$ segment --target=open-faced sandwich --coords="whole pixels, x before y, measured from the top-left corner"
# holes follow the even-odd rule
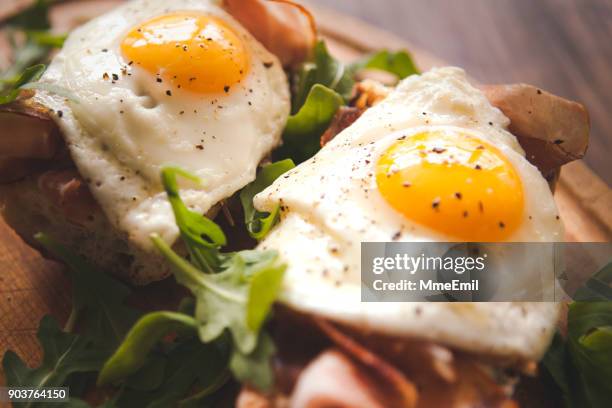
[[[419,73],[407,53],[382,52],[348,66],[332,58],[316,35],[312,18],[304,8],[287,1],[134,0],[74,30],[39,80],[12,90],[14,100],[0,106],[3,134],[0,140],[2,209],[5,219],[24,239],[69,265],[74,288],[74,310],[63,332],[51,318],[42,319],[39,335],[47,360],[37,369],[27,369],[14,353],[6,353],[2,365],[12,386],[46,385],[74,387],[73,404],[115,406],[359,407],[516,407],[515,389],[521,376],[535,376],[554,336],[562,313],[560,304],[549,302],[452,303],[448,302],[361,302],[361,242],[562,242],[564,228],[552,196],[560,166],[585,154],[590,128],[584,107],[529,85],[476,86],[460,68],[442,67]],[[131,284],[141,285],[168,277],[187,289],[177,309],[145,313],[126,304]],[[565,392],[565,402],[597,401],[610,386],[600,383],[596,391]],[[58,352],[71,356],[71,367],[48,373]],[[528,259],[507,259],[508,266],[533,268]],[[212,219],[233,226],[228,236]],[[49,346],[50,338],[58,339],[56,353]],[[242,251],[223,252],[225,245]]]
[[[51,92],[39,91],[29,99],[20,99],[4,108],[2,115],[3,127],[12,130],[3,136],[1,156],[13,159],[3,167],[2,180],[12,182],[4,185],[2,196],[5,219],[29,242],[36,231],[47,231],[78,252],[96,260],[101,266],[140,284],[167,277],[169,270],[152,251],[150,233],[157,232],[171,245],[177,240],[178,230],[158,175],[163,165],[175,165],[205,180],[205,185],[183,190],[183,197],[187,205],[203,214],[215,215],[224,200],[253,180],[257,166],[280,142],[284,125],[290,112],[289,84],[282,64],[292,65],[306,57],[315,38],[308,21],[303,22],[289,7],[278,17],[257,14],[258,6],[236,6],[230,1],[225,5],[212,1],[183,1],[171,2],[149,0],[128,3],[74,30],[39,81],[40,86],[49,85]],[[277,36],[269,27],[281,29],[292,22],[299,40]],[[251,33],[238,19],[250,26],[261,24],[263,28]],[[265,48],[256,36],[263,39],[276,55]]]

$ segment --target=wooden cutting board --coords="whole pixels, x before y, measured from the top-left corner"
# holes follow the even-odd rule
[[[30,365],[38,364],[41,354],[35,335],[39,319],[50,312],[61,321],[66,319],[70,306],[69,284],[61,265],[43,258],[34,250],[26,245],[0,220],[0,357],[8,349],[14,350]],[[569,164],[563,168],[555,196],[570,241],[597,241],[610,242],[612,237],[612,190],[583,163],[579,161]],[[313,9],[321,32],[333,54],[344,60],[350,61],[364,54],[384,48],[395,49],[405,48],[411,51],[421,69],[445,64],[422,50],[418,50],[397,37],[357,20],[317,8]],[[116,5],[118,0],[96,0],[87,2],[61,4],[52,11],[54,26],[65,28],[81,22]],[[19,8],[19,4],[26,3],[30,0],[17,0],[0,6],[0,18]],[[151,298],[162,292],[163,282],[147,289]],[[0,369],[0,385],[4,381]]]

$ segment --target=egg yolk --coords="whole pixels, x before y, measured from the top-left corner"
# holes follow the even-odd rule
[[[121,44],[121,51],[129,63],[140,67],[158,77],[157,81],[168,82],[175,87],[199,93],[211,93],[228,92],[232,85],[239,83],[245,76],[249,68],[249,56],[246,46],[240,36],[222,20],[216,17],[195,13],[181,12],[156,17],[136,27],[127,34]]]
[[[524,204],[524,196],[522,184],[518,174],[511,164],[498,149],[473,137],[464,134],[441,132],[425,132],[397,141],[384,152],[377,163],[376,178],[378,189],[389,205],[409,219],[438,232],[465,242],[487,242],[504,241],[514,232],[522,221]]]

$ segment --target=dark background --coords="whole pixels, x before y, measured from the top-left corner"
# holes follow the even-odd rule
[[[451,64],[465,68],[471,76],[483,82],[492,83],[524,82],[536,85],[557,94],[584,103],[590,112],[592,129],[590,146],[586,158],[587,163],[609,186],[612,182],[612,0],[335,0],[310,0],[311,3],[340,11],[358,18],[398,35],[417,47],[426,50]]]

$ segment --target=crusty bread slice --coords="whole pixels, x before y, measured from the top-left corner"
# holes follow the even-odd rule
[[[65,209],[59,205],[47,194],[42,191],[39,181],[40,174],[29,176],[17,182],[0,185],[0,211],[8,225],[29,244],[40,249],[33,234],[44,232],[77,253],[85,257],[107,272],[136,284],[145,284],[151,281],[162,279],[170,274],[169,266],[159,255],[141,250],[128,242],[127,237],[111,225],[102,210],[97,206],[92,207],[85,218],[77,222],[65,213]]]

